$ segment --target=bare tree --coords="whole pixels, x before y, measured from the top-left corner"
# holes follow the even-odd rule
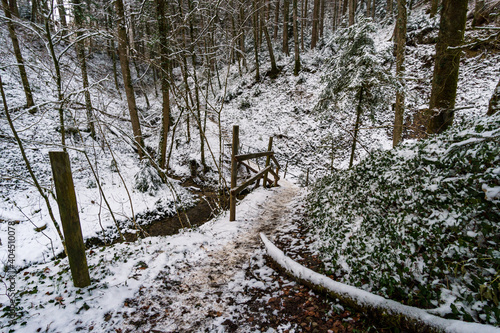
[[[489,102],[489,106],[488,110],[487,115],[491,116],[500,110],[500,80],[499,80]]]
[[[348,0],[349,2],[349,26],[350,26],[354,25],[355,19],[355,1],[357,0]]]
[[[300,61],[299,48],[298,27],[298,0],[293,0],[293,20],[294,42],[294,74],[296,77],[299,73],[300,69]]]
[[[289,10],[290,0],[284,0],[283,17],[283,51],[288,57],[289,55],[289,45],[288,41],[289,37],[288,35],[289,23]]]
[[[314,0],[313,14],[312,23],[311,44],[311,48],[315,48],[318,41],[318,35],[320,8],[320,0]]]
[[[474,27],[481,24],[485,22],[486,20],[484,16],[485,6],[485,0],[475,0],[474,15],[473,21],[472,22],[472,26]]]
[[[84,38],[83,25],[83,9],[80,0],[72,0],[73,6],[75,25],[77,29],[76,36],[77,34],[76,49],[77,55],[82,75],[82,85],[83,83],[86,112],[88,128],[90,132],[92,138],[96,138],[95,122],[94,118],[92,105],[91,98],[89,90],[89,83],[87,71],[87,66],[86,62]]]
[[[115,0],[115,6],[117,17],[118,51],[127,100],[131,120],[135,143],[138,151],[139,158],[143,159],[143,146],[144,148],[143,140],[136,102],[132,81],[127,51],[128,41],[126,29],[125,13],[124,12],[123,0]]]
[[[12,20],[12,15],[10,6],[7,0],[2,0],[3,10],[7,19],[7,25],[12,43],[18,67],[20,74],[23,87],[26,99],[26,106],[30,109],[30,113],[35,113],[34,102],[32,93],[26,71],[23,58],[19,44],[14,24]]]
[[[396,75],[398,83],[396,94],[395,113],[395,117],[393,135],[393,145],[394,147],[398,145],[402,138],[403,123],[403,119],[405,104],[404,88],[405,84],[403,76],[404,76],[404,65],[407,25],[407,15],[406,0],[397,0],[398,11],[398,15],[396,23]]]
[[[443,0],[443,7],[441,12],[440,27],[436,49],[436,53],[432,86],[429,110],[430,114],[430,119],[427,131],[429,133],[440,133],[450,126],[453,122],[455,101],[459,70],[461,48],[457,47],[462,43],[465,29],[468,0]]]
[[[156,0],[156,14],[158,23],[160,62],[160,76],[162,96],[162,123],[159,146],[159,167],[164,169],[166,164],[166,159],[167,141],[170,124],[170,85],[168,76],[170,67],[167,33],[169,32],[169,28],[166,16],[166,5],[165,0]]]
[[[252,3],[253,7],[252,18],[252,22],[254,41],[254,46],[255,64],[256,68],[255,73],[255,79],[257,82],[260,81],[260,75],[259,54],[259,45],[258,40],[259,32],[258,34],[259,26],[259,16],[258,9],[257,0],[253,0]]]
[[[263,24],[262,25],[263,32],[265,37],[269,52],[270,59],[271,65],[270,77],[274,78],[275,77],[276,77],[279,72],[279,70],[277,66],[274,54],[272,42],[268,31],[267,24],[265,17],[262,17]]]

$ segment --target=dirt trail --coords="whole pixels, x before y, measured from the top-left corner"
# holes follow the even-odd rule
[[[225,320],[237,317],[243,306],[252,301],[245,293],[245,288],[249,286],[249,282],[245,278],[245,268],[251,266],[250,262],[255,253],[261,249],[259,233],[263,232],[269,235],[287,220],[290,212],[290,204],[299,192],[299,188],[284,180],[280,180],[280,187],[269,190],[268,197],[264,203],[258,206],[259,213],[254,221],[248,221],[254,226],[246,232],[241,234],[221,249],[207,252],[207,257],[197,262],[196,266],[184,265],[176,272],[165,272],[161,278],[161,283],[155,288],[151,287],[146,290],[134,300],[132,306],[138,309],[126,322],[125,327],[133,331],[138,330],[148,332],[175,332],[224,331],[222,324]]]

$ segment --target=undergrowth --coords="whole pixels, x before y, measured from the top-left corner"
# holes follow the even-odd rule
[[[389,151],[376,151],[353,169],[340,171],[316,182],[308,198],[308,208],[313,226],[319,238],[317,245],[329,270],[338,280],[409,305],[429,309],[429,312],[449,318],[499,325],[500,263],[500,115],[468,122],[426,140],[408,143]]]

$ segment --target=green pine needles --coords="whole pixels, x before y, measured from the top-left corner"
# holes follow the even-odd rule
[[[443,134],[418,142],[407,143],[393,150],[375,152],[353,169],[341,171],[318,181],[308,198],[308,208],[312,224],[319,240],[317,245],[331,273],[340,281],[410,305],[433,310],[428,312],[448,317],[500,326],[500,245],[500,114],[475,120],[451,129]]]
[[[394,97],[395,85],[395,80],[391,73],[388,65],[393,61],[393,57],[389,49],[377,52],[375,44],[371,36],[375,30],[370,20],[361,17],[358,23],[348,28],[339,30],[328,46],[334,52],[328,65],[330,71],[322,79],[326,85],[315,108],[319,118],[335,124],[337,128],[341,128],[342,132],[333,133],[337,130],[331,129],[332,133],[325,134],[326,140],[334,142],[345,142],[337,146],[342,147],[348,146],[350,140],[351,144],[349,167],[354,163],[357,144],[362,145],[360,131],[361,125],[369,121],[374,125],[381,125],[388,122],[390,113],[389,106]]]
[[[374,26],[369,19],[361,18],[358,23],[348,28],[339,30],[328,46],[332,49],[334,54],[328,64],[330,72],[322,78],[326,85],[316,109],[320,113],[333,111],[337,109],[354,113],[359,104],[362,109],[363,114],[369,114],[373,119],[378,111],[386,111],[393,96],[387,92],[395,89],[387,89],[395,86],[395,81],[387,65],[391,63],[393,59],[390,49],[377,52],[374,41],[371,36],[375,31]]]

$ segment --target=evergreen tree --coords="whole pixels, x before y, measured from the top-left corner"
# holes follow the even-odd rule
[[[359,129],[365,115],[374,120],[377,113],[386,111],[390,101],[387,91],[394,88],[394,79],[388,70],[382,65],[387,62],[388,58],[392,58],[389,52],[385,53],[377,53],[373,40],[370,35],[374,30],[373,24],[364,18],[360,18],[358,23],[346,29],[339,30],[331,46],[336,52],[329,64],[330,72],[323,79],[327,84],[316,107],[317,112],[328,114],[336,109],[356,115],[352,136],[353,140],[351,148],[350,167],[353,164]]]

